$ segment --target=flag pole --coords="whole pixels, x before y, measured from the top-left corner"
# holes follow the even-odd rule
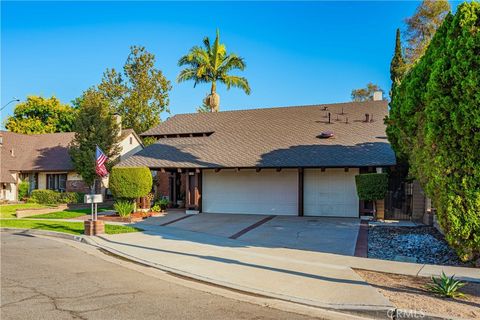
[[[91,210],[92,210],[91,214],[92,216],[92,221],[96,221],[95,213],[94,208],[94,204],[92,200],[92,206]],[[93,184],[92,191],[91,189],[92,198],[93,200],[93,196],[95,193],[94,194],[95,190],[96,184],[96,179],[94,179]]]

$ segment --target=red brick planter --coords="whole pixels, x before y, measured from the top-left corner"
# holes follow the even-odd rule
[[[84,234],[89,236],[94,235],[103,234],[105,233],[105,229],[104,222],[100,220],[94,221],[90,220],[86,220],[85,222],[84,220]]]

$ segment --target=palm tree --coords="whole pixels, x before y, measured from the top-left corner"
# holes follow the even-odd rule
[[[205,98],[204,103],[209,106],[211,111],[218,111],[220,102],[220,98],[216,91],[217,86],[217,82],[225,84],[228,90],[232,87],[237,87],[243,90],[246,94],[250,94],[250,88],[246,78],[228,74],[232,71],[237,69],[243,71],[246,66],[244,59],[233,53],[227,54],[226,48],[224,44],[220,43],[219,31],[217,29],[215,42],[211,45],[209,37],[205,37],[203,41],[203,47],[197,46],[192,47],[186,56],[181,57],[178,63],[179,66],[188,66],[180,72],[177,78],[178,83],[190,80],[194,80],[194,87],[199,83],[211,83],[211,93]]]

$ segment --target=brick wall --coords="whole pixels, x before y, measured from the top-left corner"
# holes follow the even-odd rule
[[[156,196],[159,197],[164,196],[168,197],[169,195],[170,190],[169,185],[169,179],[170,173],[165,173],[159,172],[157,173],[156,186]]]
[[[82,180],[67,180],[66,183],[66,191],[69,192],[73,192],[90,193],[90,187]]]

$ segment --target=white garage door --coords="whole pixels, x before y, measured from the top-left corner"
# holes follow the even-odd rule
[[[264,169],[259,172],[253,170],[247,169],[239,171],[225,169],[215,173],[214,170],[203,170],[202,195],[202,208],[203,212],[212,213],[230,213],[253,214],[280,215],[297,215],[298,208],[297,204],[298,200],[297,190],[298,186],[298,175],[297,170],[289,170],[285,169],[278,172],[272,169]]]
[[[359,199],[356,191],[355,176],[359,174],[359,169],[351,169],[347,172],[343,169],[327,169],[323,172],[319,169],[306,169],[304,172],[304,215],[309,216],[325,216],[348,217],[358,217],[359,207]]]

